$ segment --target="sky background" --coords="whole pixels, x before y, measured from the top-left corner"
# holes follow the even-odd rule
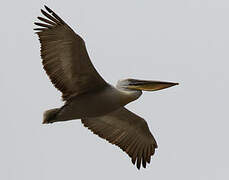
[[[229,180],[229,117],[228,112],[229,100],[229,1],[225,0],[137,0],[121,0],[109,1],[105,0],[35,1],[5,1],[1,3],[0,18],[1,22],[0,35],[1,62],[0,73],[0,107],[1,111],[0,140],[0,180],[61,180],[90,179],[148,179],[163,180],[167,179],[184,180]],[[129,157],[117,147],[94,135],[82,125],[79,120],[49,125],[42,125],[43,110],[62,106],[60,94],[52,85],[42,68],[39,49],[40,45],[37,37],[32,30],[37,16],[41,16],[40,9],[45,4],[50,7],[66,21],[86,42],[87,48],[93,63],[98,71],[109,82],[115,86],[118,79],[131,78],[148,79],[179,82],[181,85],[156,92],[145,92],[138,101],[128,104],[128,108],[142,117],[147,121],[151,131],[156,139],[159,147],[147,168],[139,171],[133,166]]]

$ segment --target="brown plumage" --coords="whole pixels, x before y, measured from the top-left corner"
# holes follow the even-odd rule
[[[76,119],[81,119],[82,123],[97,135],[118,146],[130,156],[133,164],[135,164],[139,170],[141,165],[145,168],[147,163],[150,163],[151,157],[155,152],[157,145],[156,141],[151,133],[145,120],[123,107],[128,103],[137,99],[141,96],[142,90],[153,91],[162,89],[177,85],[177,83],[128,79],[118,81],[116,88],[104,81],[92,64],[86,49],[85,43],[81,37],[77,34],[55,13],[45,5],[47,11],[41,10],[41,13],[46,17],[37,17],[41,21],[34,24],[40,27],[34,29],[38,35],[41,45],[41,51],[42,63],[45,70],[51,81],[57,89],[61,91],[63,99],[65,103],[63,107],[47,110],[44,114],[44,118],[43,123],[51,123],[61,121],[66,121]]]
[[[63,100],[66,100],[73,96],[87,92],[88,89],[98,89],[103,87],[107,84],[97,72],[93,66],[88,55],[83,39],[78,35],[57,15],[50,9],[46,5],[45,7],[50,14],[46,13],[45,11],[41,10],[42,13],[47,19],[40,17],[37,18],[45,23],[41,23],[35,22],[35,24],[43,28],[34,28],[39,32],[35,32],[38,34],[41,45],[41,56],[43,60],[42,62],[45,70],[50,79],[56,88],[60,90],[63,94]]]
[[[81,120],[85,127],[88,127],[89,129],[100,137],[105,139],[111,143],[118,146],[129,155],[132,159],[133,164],[135,164],[137,158],[137,167],[140,168],[141,162],[144,168],[146,167],[146,162],[150,163],[150,158],[154,153],[154,149],[157,148],[157,144],[154,138],[150,132],[147,124],[145,120],[123,107],[122,107],[104,116],[91,118],[86,118]]]

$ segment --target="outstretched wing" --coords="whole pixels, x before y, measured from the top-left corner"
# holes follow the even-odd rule
[[[35,25],[39,26],[39,28],[35,28],[37,34],[38,34],[41,45],[41,54],[43,66],[46,72],[54,86],[63,93],[63,100],[66,100],[72,97],[86,92],[104,87],[106,83],[100,75],[99,75],[91,62],[84,43],[83,39],[78,35],[56,14],[52,10],[45,6],[45,7],[48,12],[41,10],[42,14],[47,18],[39,17],[37,18],[42,22],[35,22]]]
[[[104,116],[83,119],[81,120],[85,127],[87,127],[93,132],[102,138],[106,139],[109,142],[118,146],[132,158],[132,162],[134,165],[137,159],[137,168],[140,169],[141,161],[144,168],[146,167],[146,162],[150,163],[151,156],[155,153],[155,148],[157,148],[157,144],[149,129],[147,124],[145,120],[123,107],[122,107]]]

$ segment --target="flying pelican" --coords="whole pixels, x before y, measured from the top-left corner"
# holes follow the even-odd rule
[[[37,17],[42,22],[34,22],[39,28],[34,29],[38,35],[41,46],[41,55],[43,67],[55,87],[62,92],[62,97],[65,103],[62,107],[44,111],[43,122],[45,124],[76,119],[81,119],[83,125],[102,138],[118,146],[130,156],[134,165],[136,163],[137,168],[140,169],[141,164],[145,169],[146,163],[150,163],[151,157],[155,152],[157,145],[156,141],[151,133],[145,120],[124,107],[127,104],[137,99],[141,96],[143,90],[148,91],[155,91],[170,87],[179,83],[130,79],[120,80],[115,87],[107,83],[98,73],[92,63],[87,52],[84,40],[77,34],[54,12],[49,7],[45,6],[46,11],[41,9],[41,13],[47,18]]]

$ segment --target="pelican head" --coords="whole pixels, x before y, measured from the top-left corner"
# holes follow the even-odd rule
[[[138,91],[155,91],[171,87],[179,84],[177,83],[169,82],[157,81],[147,80],[129,79],[125,79],[123,80],[119,80],[117,84],[117,88],[122,89],[129,90],[129,91],[133,90]]]

